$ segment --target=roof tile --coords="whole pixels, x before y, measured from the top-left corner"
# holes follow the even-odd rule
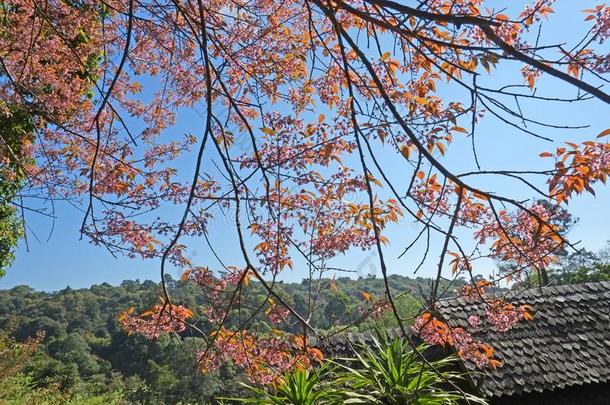
[[[532,306],[533,321],[521,322],[507,332],[499,333],[491,328],[483,328],[476,333],[477,338],[493,346],[497,357],[504,360],[503,366],[490,370],[486,370],[477,377],[483,392],[491,396],[522,394],[562,388],[568,386],[610,381],[610,281],[561,286],[552,286],[526,291],[519,295],[509,294],[504,298],[515,305],[528,304]],[[462,300],[446,299],[437,307],[452,326],[460,325],[473,310],[482,313],[484,304],[465,304]]]
[[[533,321],[520,322],[507,332],[498,332],[490,326],[481,328],[474,334],[476,338],[494,347],[496,357],[503,361],[503,365],[492,370],[479,370],[473,377],[474,383],[483,394],[492,397],[501,397],[530,394],[547,390],[557,390],[590,383],[610,383],[610,282],[599,282],[573,285],[552,286],[515,293],[511,291],[503,298],[515,305],[528,304],[532,306]],[[441,300],[437,304],[437,309],[449,322],[451,326],[467,326],[467,317],[475,312],[484,317],[485,306],[481,303],[469,303],[462,298]],[[368,343],[372,342],[371,333],[349,334],[334,336],[327,341],[329,354],[345,354],[351,350],[351,343],[359,342]],[[401,330],[390,330],[391,336],[401,336]],[[465,363],[466,369],[474,369],[473,364]]]

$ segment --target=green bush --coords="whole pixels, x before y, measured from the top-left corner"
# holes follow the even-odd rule
[[[125,404],[122,393],[120,392],[96,396],[73,395],[62,391],[55,387],[38,388],[34,384],[31,377],[22,374],[18,374],[9,378],[0,381],[0,402],[4,405],[27,405],[31,404],[42,405],[114,405]]]

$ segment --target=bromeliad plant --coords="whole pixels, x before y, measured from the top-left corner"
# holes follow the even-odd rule
[[[279,404],[307,405],[330,404],[449,405],[461,403],[470,404],[488,404],[484,399],[462,391],[457,385],[466,375],[449,370],[457,358],[453,356],[433,361],[424,360],[420,354],[426,352],[427,346],[423,345],[413,349],[405,339],[390,340],[384,337],[374,338],[372,347],[357,347],[355,358],[344,358],[326,361],[320,368],[309,370],[300,368],[286,374],[276,385],[275,389],[264,389],[246,385],[254,394],[254,398],[230,399],[234,401],[252,404]]]
[[[326,362],[325,364],[315,369],[296,368],[293,372],[287,373],[280,379],[276,383],[276,388],[272,391],[244,384],[256,396],[253,398],[248,398],[230,399],[233,401],[251,404],[265,405],[269,404],[282,405],[292,404],[293,405],[313,405],[334,404],[339,403],[340,396],[338,392],[329,385],[328,379],[324,379],[333,369],[331,362]]]
[[[486,404],[486,400],[461,391],[456,384],[465,377],[463,374],[448,370],[457,358],[452,356],[433,361],[424,360],[421,355],[428,347],[423,345],[414,350],[406,339],[397,339],[390,341],[383,337],[374,338],[372,347],[360,347],[356,352],[356,357],[351,359],[343,359],[336,363],[340,369],[337,380],[342,386],[342,403],[359,404],[392,404],[445,405],[461,403]]]

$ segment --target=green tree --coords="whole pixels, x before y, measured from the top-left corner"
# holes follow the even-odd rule
[[[585,249],[563,256],[558,264],[549,271],[549,283],[557,285],[583,283],[586,282],[593,282],[606,281],[610,280],[610,242],[606,247],[598,252],[592,252]],[[515,285],[514,288],[521,288],[539,284],[538,273],[532,272],[528,278],[523,282]]]
[[[26,167],[30,164],[26,150],[33,141],[35,127],[32,117],[23,110],[0,101],[0,276],[4,275],[6,270],[13,262],[15,249],[19,241],[24,234],[23,224],[17,209],[19,193],[28,175]]]
[[[326,304],[324,308],[324,314],[328,321],[332,325],[338,323],[344,323],[350,319],[351,300],[343,291],[330,291],[326,299]]]

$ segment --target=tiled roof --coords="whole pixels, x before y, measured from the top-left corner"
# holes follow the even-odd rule
[[[346,332],[324,338],[324,345],[320,346],[328,357],[341,357],[353,355],[354,349],[360,346],[371,346],[377,334],[374,330],[369,332]],[[403,335],[401,329],[397,328],[395,329],[389,329],[381,331],[390,339],[401,337]],[[316,347],[316,342],[313,338],[309,343]],[[407,327],[407,333],[411,332]]]
[[[572,386],[605,382],[610,382],[610,281],[559,286],[550,286],[518,293],[507,294],[503,298],[515,305],[528,304],[532,306],[533,321],[521,321],[506,332],[498,332],[488,325],[483,325],[474,336],[495,348],[495,357],[502,361],[502,365],[493,370],[486,370],[472,376],[479,390],[488,396],[507,396],[561,389]],[[453,327],[460,326],[466,327],[468,315],[479,314],[483,320],[484,306],[480,303],[469,303],[461,298],[438,301],[438,309]],[[474,365],[466,364],[467,368],[474,369]]]

